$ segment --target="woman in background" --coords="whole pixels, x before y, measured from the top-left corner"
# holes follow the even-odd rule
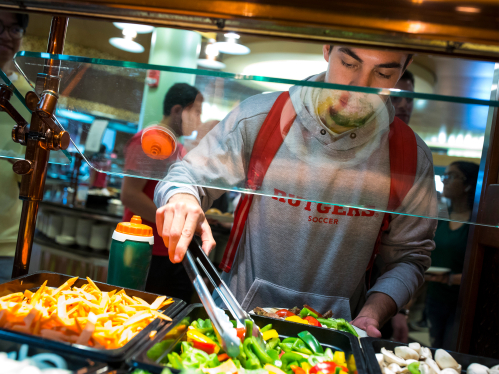
[[[432,254],[432,266],[450,268],[450,273],[439,275],[426,275],[426,280],[430,282],[428,289],[426,307],[428,319],[430,323],[430,336],[432,347],[436,348],[453,349],[453,327],[458,300],[468,236],[469,226],[462,222],[468,222],[471,217],[479,169],[479,165],[469,162],[459,161],[451,164],[441,178],[444,185],[443,196],[450,201],[450,221],[439,221],[434,240],[436,247]]]

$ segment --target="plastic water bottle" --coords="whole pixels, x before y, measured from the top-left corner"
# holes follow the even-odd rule
[[[140,290],[144,290],[145,287],[152,255],[152,251],[154,240],[152,228],[143,224],[140,216],[133,215],[130,222],[122,222],[118,224],[116,229],[113,234],[109,260],[107,283],[116,286]]]

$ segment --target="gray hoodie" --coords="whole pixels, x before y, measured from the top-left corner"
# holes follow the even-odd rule
[[[312,95],[304,94],[305,87],[293,86],[290,90],[291,101],[297,116],[269,168],[260,189],[253,201],[232,269],[224,278],[243,308],[249,310],[257,306],[291,307],[308,304],[320,311],[331,309],[335,317],[349,320],[357,314],[371,292],[381,292],[390,296],[400,308],[407,303],[424,280],[424,272],[430,265],[430,253],[434,248],[433,236],[438,221],[409,215],[393,215],[389,230],[383,234],[380,255],[386,266],[382,275],[367,293],[365,285],[365,274],[382,221],[383,213],[372,210],[361,210],[347,207],[356,206],[386,209],[389,194],[390,176],[388,133],[395,112],[389,100],[366,125],[339,135],[327,132],[307,101]],[[161,207],[176,193],[188,193],[196,196],[205,212],[225,189],[244,188],[247,168],[254,142],[261,126],[279,93],[252,96],[244,101],[221,122],[180,162],[173,165],[164,181],[157,185],[154,202]],[[418,161],[415,183],[398,210],[403,213],[426,217],[436,217],[437,208],[431,152],[417,135]],[[324,80],[324,73],[311,79]]]

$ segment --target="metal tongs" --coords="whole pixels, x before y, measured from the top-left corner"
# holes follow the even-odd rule
[[[243,310],[225,283],[221,278],[218,272],[202,249],[196,237],[194,237],[190,244],[183,261],[183,264],[189,277],[205,308],[208,315],[211,320],[224,349],[230,357],[237,357],[240,352],[240,340],[237,336],[237,333],[225,312],[221,309],[217,307],[197,267],[196,262],[200,265],[206,275],[213,285],[237,323],[238,327],[245,327],[245,320],[249,320],[253,321],[249,314]],[[252,335],[256,337],[259,344],[263,347],[265,346],[262,335],[257,325],[253,323],[253,328]]]

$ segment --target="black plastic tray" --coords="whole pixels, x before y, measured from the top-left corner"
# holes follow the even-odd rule
[[[96,360],[111,363],[122,362],[135,352],[135,346],[145,339],[148,339],[148,334],[154,330],[159,330],[164,327],[165,322],[156,319],[124,346],[117,349],[103,350],[81,345],[60,342],[29,334],[22,333],[0,328],[0,339],[10,340],[19,342],[48,349],[58,353],[63,352],[71,353]],[[15,292],[22,292],[27,289],[33,291],[37,289],[47,280],[47,286],[56,288],[72,277],[67,275],[49,272],[39,272],[11,280],[11,281],[0,285],[0,297]],[[180,299],[173,298],[174,302],[163,309],[169,317],[174,318],[185,306],[185,302]],[[159,295],[131,289],[123,288],[129,296],[136,296],[141,298],[151,304]],[[103,291],[109,292],[120,287],[99,282],[93,282]],[[80,277],[73,285],[80,287],[88,281]]]
[[[383,348],[393,351],[398,346],[407,346],[407,344],[380,339],[372,338],[361,338],[361,344],[364,352],[366,363],[371,374],[382,374],[375,356],[376,353],[380,353],[382,347]],[[499,364],[499,360],[491,358],[482,357],[464,354],[456,352],[448,351],[448,352],[458,363],[462,365],[462,372],[465,373],[468,366],[473,363],[476,363],[484,365],[490,368],[491,367]],[[436,349],[430,348],[434,356]]]
[[[63,353],[56,353],[66,361],[68,370],[80,373],[104,373],[108,368],[106,363],[96,361],[73,354]],[[14,351],[18,353],[23,343],[0,339],[0,352],[8,353]],[[33,346],[28,344],[28,357],[31,357],[37,354],[44,353],[55,353],[49,350]]]
[[[261,316],[253,315],[252,318],[259,327],[263,327],[270,323],[279,333],[281,337],[296,337],[298,333],[304,330],[309,330],[323,346],[330,347],[335,350],[340,350],[344,351],[347,357],[352,353],[355,359],[358,374],[366,374],[367,370],[357,338],[350,334],[338,331],[289,322]],[[130,366],[143,369],[155,374],[159,374],[166,367],[150,359],[147,354],[150,348],[163,341],[166,335],[173,341],[165,351],[171,350],[180,339],[184,336],[186,329],[176,329],[185,318],[189,318],[190,322],[198,318],[208,319],[207,313],[201,304],[194,304],[189,306],[176,317],[173,321],[157,334],[153,340],[143,346],[132,358],[127,361]],[[179,373],[179,370],[170,369],[172,373]]]

